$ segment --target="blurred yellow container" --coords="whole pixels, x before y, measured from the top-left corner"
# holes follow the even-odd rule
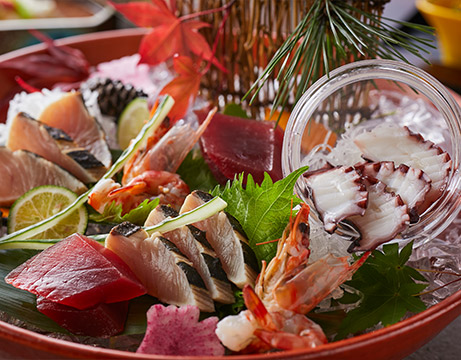
[[[416,6],[431,26],[435,27],[439,42],[441,54],[441,60],[444,66],[461,68],[461,0],[416,0]]]

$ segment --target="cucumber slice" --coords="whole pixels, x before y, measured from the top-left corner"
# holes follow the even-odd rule
[[[228,205],[225,201],[218,197],[216,197],[202,205],[188,212],[182,214],[177,217],[170,219],[168,219],[154,226],[144,228],[150,234],[157,232],[164,233],[186,225],[201,221],[223,210]],[[62,240],[63,239],[48,239],[44,240],[36,239],[30,239],[28,240],[12,240],[0,241],[0,249],[28,249],[43,250]],[[98,234],[100,235],[88,236],[103,245],[108,234]]]
[[[52,216],[66,208],[76,200],[78,196],[73,192],[65,187],[50,185],[34,187],[15,201],[10,210],[8,218],[8,232],[11,233],[35,224]],[[70,212],[53,226],[46,230],[35,235],[36,239],[59,238],[64,238],[76,232],[84,233],[86,229],[88,221],[88,214],[85,206],[81,206]]]
[[[172,218],[167,219],[155,225],[150,227],[146,227],[145,229],[150,235],[156,232],[165,233],[173,230],[180,227],[204,220],[217,213],[227,207],[227,203],[219,197],[215,197],[207,202],[201,205],[196,208],[182,214],[182,215]]]

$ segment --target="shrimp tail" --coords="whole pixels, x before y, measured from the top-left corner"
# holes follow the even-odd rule
[[[254,317],[258,324],[263,328],[274,332],[277,328],[270,314],[261,300],[250,285],[245,285],[242,291],[245,304]]]
[[[268,344],[270,348],[284,350],[308,348],[313,348],[321,345],[327,343],[327,340],[323,332],[319,333],[307,333],[304,335],[299,335],[281,331],[273,332],[261,329],[257,329],[254,334],[262,341]]]

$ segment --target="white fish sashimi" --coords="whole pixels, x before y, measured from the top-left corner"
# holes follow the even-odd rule
[[[86,150],[77,146],[67,134],[59,129],[50,127],[38,121],[23,113],[19,113],[11,122],[9,135],[7,143],[7,147],[12,150],[26,150],[41,156],[46,159],[58,165],[68,171],[84,183],[92,183],[97,181],[106,172],[106,168],[91,154]]]
[[[35,187],[43,185],[54,185],[66,187],[78,194],[80,194],[87,190],[86,186],[71,174],[57,165],[37,155],[27,151],[22,150],[12,151],[4,147],[0,147],[0,170],[2,186],[0,188],[0,206],[10,206],[17,199],[29,190]]]

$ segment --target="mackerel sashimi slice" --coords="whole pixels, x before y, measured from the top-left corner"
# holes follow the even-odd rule
[[[195,268],[202,278],[213,300],[223,303],[234,303],[235,300],[231,286],[223,269],[220,261],[212,247],[207,240],[204,232],[193,226],[189,225],[161,234],[173,243],[193,264]],[[160,205],[150,212],[149,216],[145,223],[145,226],[153,226],[167,219],[175,217],[179,215],[175,210],[168,206],[164,205]]]
[[[264,172],[268,173],[274,182],[280,180],[283,176],[281,168],[281,155],[283,139],[283,132],[279,127],[275,128],[272,122],[252,120],[220,114],[216,114],[201,137],[200,141],[205,160],[218,181],[223,184],[228,180],[232,180],[236,174],[243,172],[251,174],[257,183],[261,183],[264,177]],[[199,119],[203,120],[207,113],[198,113]]]
[[[78,147],[69,135],[59,129],[48,126],[30,117],[24,113],[20,113],[15,116],[11,122],[9,136],[7,143],[7,147],[12,150],[27,150],[41,156],[65,169],[85,183],[89,183],[96,182],[106,171],[105,167],[90,153],[85,149]]]
[[[12,151],[4,147],[0,147],[0,170],[2,185],[0,188],[0,206],[11,206],[15,200],[16,200],[26,192],[35,187],[43,185],[54,185],[66,187],[76,193],[80,194],[87,190],[86,186],[71,174],[57,165],[37,155],[27,151],[22,150]]]
[[[6,282],[18,288],[31,292],[48,300],[79,309],[86,309],[100,303],[113,303],[128,300],[146,293],[145,289],[127,265],[114,253],[97,242],[79,234],[74,234],[36,255],[9,273],[5,279]]]
[[[89,113],[79,92],[66,93],[62,98],[46,107],[39,117],[40,121],[49,126],[61,129],[69,135],[77,145],[86,149],[92,154],[107,168],[111,165],[111,154],[103,131],[95,119]]]
[[[149,237],[146,231],[140,227],[128,222],[124,222],[113,228],[106,240],[106,246],[120,256],[130,267],[147,289],[147,293],[166,303],[180,306],[185,305],[197,305],[201,311],[208,312],[214,311],[214,304],[202,279],[191,263],[172,242],[156,233]]]
[[[198,228],[206,233],[206,237],[221,261],[222,266],[227,275],[228,279],[241,289],[247,284],[254,285],[259,270],[257,260],[253,251],[249,245],[247,238],[239,223],[231,215],[222,211],[204,220],[193,224]],[[208,193],[196,190],[187,196],[180,213],[189,211],[203,204],[212,199],[212,196]]]

